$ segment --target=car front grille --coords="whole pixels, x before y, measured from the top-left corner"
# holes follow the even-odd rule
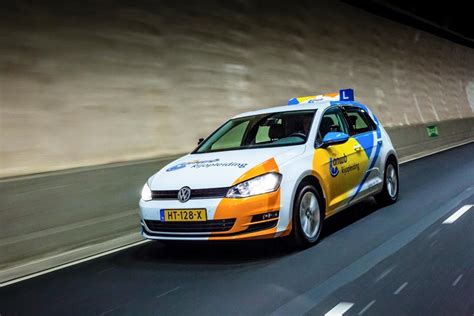
[[[233,226],[236,219],[232,219],[210,220],[199,222],[165,222],[153,220],[145,220],[146,227],[152,231],[158,232],[179,233],[197,233],[224,232],[230,230]]]
[[[191,189],[190,199],[198,199],[217,198],[221,198],[225,197],[230,187],[223,187],[221,188],[195,189]],[[177,199],[178,193],[179,190],[153,190],[152,193],[152,199],[156,200],[167,199]]]

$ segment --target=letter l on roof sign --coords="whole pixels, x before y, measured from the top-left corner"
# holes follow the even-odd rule
[[[344,90],[340,90],[340,101],[354,101],[354,90],[352,89],[342,89]]]

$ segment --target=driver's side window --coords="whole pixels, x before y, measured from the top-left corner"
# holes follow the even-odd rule
[[[339,107],[332,107],[327,110],[323,115],[320,123],[318,132],[317,136],[316,145],[321,144],[324,137],[327,133],[332,132],[342,132],[348,134],[348,128],[346,123],[342,112]]]

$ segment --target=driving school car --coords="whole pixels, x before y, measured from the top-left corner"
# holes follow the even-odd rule
[[[373,196],[381,203],[394,203],[398,197],[398,158],[388,135],[374,114],[364,105],[355,101],[353,89],[346,89],[336,93],[289,99],[288,105],[240,114],[229,120],[199,144],[193,152],[172,162],[149,178],[142,191],[140,206],[142,234],[145,238],[164,240],[217,240],[258,239],[288,236],[299,245],[312,244],[318,240],[325,219],[369,196]]]

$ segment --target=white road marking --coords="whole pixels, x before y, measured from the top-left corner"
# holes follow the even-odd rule
[[[402,284],[402,285],[392,294],[397,295],[407,286],[408,282],[406,282]]]
[[[463,274],[460,274],[452,284],[453,287],[457,285],[457,284],[461,279],[463,276]]]
[[[103,316],[108,314],[119,309],[121,307],[115,307],[115,308],[105,311],[100,314],[100,316]]]
[[[97,273],[97,274],[101,274],[107,271],[114,269],[114,267],[109,267],[107,268],[102,270],[98,272]]]
[[[462,207],[454,213],[443,222],[443,224],[449,224],[453,223],[458,219],[472,207],[474,205],[465,205]]]
[[[176,288],[169,290],[157,296],[156,297],[156,298],[160,298],[171,293],[176,291],[180,289],[180,287],[176,287]]]
[[[363,315],[374,303],[375,305],[376,300],[373,300],[365,306],[358,314],[359,315]]]
[[[386,269],[381,275],[376,278],[375,282],[377,282],[384,278],[385,277],[395,268],[393,267],[389,267],[391,268]]]
[[[428,239],[430,239],[440,232],[440,229],[438,229],[433,232],[429,234]]]
[[[354,305],[353,303],[345,302],[341,302],[338,304],[333,308],[324,315],[326,316],[341,316],[347,311]]]
[[[433,210],[427,215],[412,225],[406,228],[356,260],[344,268],[321,283],[312,287],[306,291],[298,295],[272,312],[270,315],[287,315],[304,314],[308,312],[329,296],[335,291],[345,285],[357,279],[369,271],[375,266],[407,245],[423,232],[435,223],[451,212],[452,209],[471,196],[474,190],[474,186],[470,186],[460,193],[444,202]]]

